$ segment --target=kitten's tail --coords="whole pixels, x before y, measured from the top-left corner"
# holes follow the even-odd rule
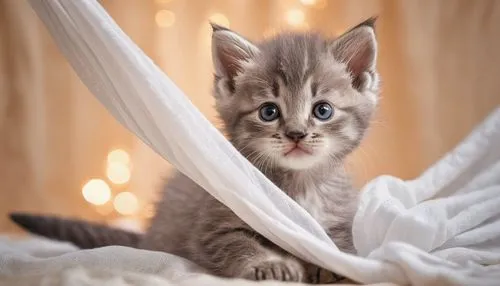
[[[132,247],[137,247],[142,234],[122,230],[110,227],[104,225],[87,222],[75,219],[66,219],[53,216],[35,215],[23,213],[11,213],[9,215],[11,220],[26,230],[33,234],[60,241],[70,242],[82,249],[88,249],[114,245],[118,245]]]

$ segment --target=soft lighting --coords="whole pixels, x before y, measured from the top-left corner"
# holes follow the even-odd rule
[[[265,38],[272,37],[277,34],[277,30],[273,28],[268,28],[268,29],[264,31],[263,35]]]
[[[151,204],[147,205],[144,209],[144,217],[148,218],[152,218],[155,214],[156,210],[155,211],[155,206],[154,204]]]
[[[156,13],[155,18],[156,24],[160,27],[164,28],[172,26],[175,22],[175,15],[172,11],[166,10],[161,10]]]
[[[126,165],[128,165],[130,162],[130,158],[129,154],[125,151],[121,149],[116,149],[108,153],[107,159],[108,163],[120,163]]]
[[[106,204],[95,206],[95,208],[96,212],[103,216],[107,216],[111,214],[112,213],[114,209],[112,204],[113,203],[108,201],[108,202],[104,203]]]
[[[345,30],[341,29],[337,29],[335,32],[335,36],[337,37],[342,35],[343,33],[344,35]]]
[[[300,0],[300,1],[303,5],[310,6],[315,5],[317,1],[318,0]]]
[[[91,179],[83,186],[82,190],[82,194],[85,200],[90,203],[96,205],[103,205],[111,199],[111,192],[110,188],[106,182],[100,179]]]
[[[120,218],[111,222],[111,226],[127,231],[138,232],[142,232],[143,230],[139,221],[134,219],[128,218]]]
[[[113,203],[115,210],[119,213],[123,215],[130,215],[135,214],[138,210],[138,206],[139,206],[137,197],[132,193],[130,192],[122,192],[117,195],[116,196]]]
[[[120,163],[116,162],[110,162],[112,163],[108,163],[106,173],[109,180],[113,183],[118,185],[127,183],[130,179],[130,171],[129,167],[125,164]]]
[[[230,27],[230,22],[226,16],[220,13],[214,13],[208,18],[209,22],[228,28]],[[202,41],[206,43],[206,44],[210,46],[212,41],[212,37],[213,31],[211,25],[207,24],[202,26],[201,33]]]
[[[327,0],[316,0],[315,3],[316,1],[315,6],[315,8],[320,9],[324,9],[325,7],[326,9],[327,3],[328,5]]]
[[[155,1],[159,4],[165,4],[172,1],[173,0],[157,0]]]
[[[211,22],[227,28],[231,27],[230,26],[230,23],[227,17],[224,15],[220,13],[215,13],[209,17],[209,21]]]
[[[305,15],[303,11],[298,9],[291,9],[293,10],[289,10],[286,14],[286,19],[288,23],[289,24],[293,26],[297,26],[301,25],[304,21],[305,19]]]

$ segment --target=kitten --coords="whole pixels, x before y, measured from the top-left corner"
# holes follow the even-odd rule
[[[257,44],[226,28],[213,24],[213,59],[215,68],[214,93],[217,110],[223,122],[229,139],[237,149],[279,187],[309,212],[324,228],[330,237],[342,251],[354,253],[351,228],[357,205],[357,191],[352,188],[342,164],[344,158],[358,146],[367,128],[376,106],[378,91],[378,76],[376,70],[376,53],[377,47],[374,30],[375,19],[371,18],[355,27],[336,39],[327,39],[318,34],[308,33],[283,33]],[[220,276],[262,280],[266,279],[311,282],[308,273],[310,265],[287,253],[253,230],[229,209],[181,173],[177,173],[167,183],[149,228],[143,236],[88,223],[54,218],[15,214],[10,217],[30,231],[60,240],[69,240],[84,248],[118,244],[152,250],[163,251],[184,257]]]

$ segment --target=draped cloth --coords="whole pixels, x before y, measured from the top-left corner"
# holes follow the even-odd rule
[[[130,40],[95,0],[29,0],[31,4],[82,81],[114,117],[170,163],[231,209],[254,229],[287,251],[308,261],[362,283],[390,282],[401,284],[427,285],[430,281],[466,285],[496,285],[500,279],[499,263],[500,259],[500,214],[495,206],[499,205],[500,183],[500,149],[494,147],[500,145],[500,108],[487,119],[458,147],[417,179],[409,182],[386,176],[377,178],[363,188],[360,206],[355,219],[353,233],[359,256],[340,252],[321,227],[306,211],[279,189],[243,157],[195,107],[175,84]]]

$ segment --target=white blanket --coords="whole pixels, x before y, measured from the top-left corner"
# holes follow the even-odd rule
[[[90,250],[79,250],[70,244],[49,241],[41,238],[25,239],[14,239],[6,236],[0,238],[0,285],[42,285],[61,286],[106,285],[112,286],[125,285],[142,285],[146,286],[167,285],[221,285],[217,283],[211,284],[210,279],[205,283],[189,284],[194,279],[201,279],[206,280],[202,270],[190,262],[178,257],[164,253],[148,251],[116,246]]]
[[[260,283],[237,279],[224,279],[205,274],[203,269],[184,259],[164,253],[114,246],[90,250],[79,250],[71,244],[51,241],[41,238],[29,238],[17,239],[3,235],[0,239],[0,286],[38,286],[87,286],[91,285],[108,286],[257,286],[299,286],[303,284],[268,281],[264,283]],[[371,286],[397,286],[392,284],[375,284]]]
[[[95,0],[30,0],[31,4],[52,34],[56,42],[83,81],[94,94],[117,119],[166,159],[229,207],[253,228],[288,251],[318,265],[362,283],[393,282],[399,284],[428,285],[432,283],[462,285],[497,285],[500,279],[500,231],[499,201],[500,185],[500,108],[459,147],[417,180],[407,182],[389,177],[381,177],[366,186],[363,193],[361,205],[356,217],[353,232],[360,257],[340,252],[319,225],[307,212],[282,192],[235,150],[149,58],[122,32]],[[25,267],[29,273],[29,264],[19,263],[18,267]],[[0,275],[5,271],[0,264]]]

